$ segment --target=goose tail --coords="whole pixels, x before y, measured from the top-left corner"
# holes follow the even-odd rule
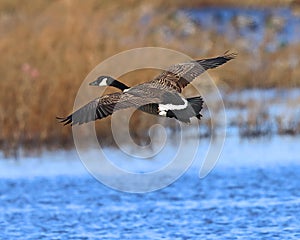
[[[202,111],[204,101],[203,101],[202,97],[198,96],[198,97],[187,98],[187,100],[193,109],[195,114],[195,118],[196,117],[199,119],[201,119],[202,115],[200,113],[201,109]]]
[[[199,113],[202,109],[203,105],[203,101],[202,97],[198,96],[198,97],[187,98],[186,100],[188,101],[188,107],[184,109],[180,110],[168,110],[166,116],[170,118],[175,118],[180,121],[186,123],[190,123],[191,118],[194,117],[195,117],[199,119],[203,116]]]

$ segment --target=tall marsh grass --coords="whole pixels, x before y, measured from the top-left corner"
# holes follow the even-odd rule
[[[71,127],[62,127],[56,121],[55,116],[69,114],[72,108],[75,96],[79,86],[87,74],[100,62],[121,51],[137,47],[150,46],[165,47],[180,51],[195,58],[207,57],[221,54],[228,49],[239,52],[238,59],[216,70],[212,73],[218,84],[232,90],[245,88],[260,87],[291,87],[300,86],[300,70],[299,65],[300,45],[291,45],[283,47],[272,53],[265,52],[263,45],[257,54],[247,51],[244,47],[243,39],[236,39],[236,42],[230,42],[214,32],[202,29],[198,26],[188,33],[185,26],[190,20],[177,14],[177,9],[183,7],[201,7],[206,1],[192,1],[187,5],[175,0],[171,8],[164,1],[142,2],[133,0],[128,2],[118,1],[100,1],[96,0],[82,1],[45,1],[33,0],[28,5],[19,0],[12,1],[4,0],[0,2],[0,72],[1,76],[0,85],[0,124],[1,128],[0,137],[1,148],[8,154],[22,146],[67,146],[72,145]],[[134,117],[133,121],[136,127],[133,131],[138,140],[141,136],[142,130],[156,120],[153,118],[145,124],[142,120],[146,115],[142,114]],[[111,143],[111,134],[108,127],[110,123],[108,118],[96,126],[102,138]],[[131,76],[130,80],[123,79],[130,85],[134,85],[144,79],[149,79],[153,76],[147,72],[140,72]],[[238,1],[227,1],[232,5]],[[285,1],[277,1],[281,4]]]

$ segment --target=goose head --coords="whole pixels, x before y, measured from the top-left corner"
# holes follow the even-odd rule
[[[89,84],[89,85],[94,86],[111,86],[121,90],[122,91],[124,91],[130,88],[126,85],[113,78],[109,76],[100,76],[94,81],[90,83]]]
[[[94,81],[88,84],[91,86],[110,86],[114,84],[112,83],[116,80],[115,79],[109,76],[101,76],[99,77]]]

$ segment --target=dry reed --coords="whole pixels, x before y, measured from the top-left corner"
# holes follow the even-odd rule
[[[300,45],[292,45],[284,47],[273,53],[267,53],[261,48],[259,54],[255,55],[243,48],[243,39],[232,43],[228,41],[223,37],[213,32],[197,27],[192,33],[184,34],[184,26],[188,20],[177,15],[177,9],[183,7],[199,7],[208,3],[208,1],[191,1],[188,5],[176,0],[171,8],[164,1],[142,2],[133,0],[129,2],[92,0],[88,1],[32,1],[28,5],[19,0],[13,1],[5,0],[0,2],[0,49],[1,53],[0,64],[1,79],[0,84],[1,91],[0,98],[0,123],[1,127],[0,138],[1,148],[8,154],[22,146],[69,146],[72,142],[71,127],[61,127],[56,121],[55,116],[68,114],[72,108],[74,99],[79,86],[87,74],[100,62],[121,51],[137,47],[150,46],[156,46],[169,48],[180,51],[195,58],[212,56],[220,54],[229,49],[239,51],[239,57],[235,62],[216,70],[214,75],[220,85],[225,85],[231,90],[252,87],[292,87],[300,85],[300,68],[289,64],[288,60],[300,55]],[[145,124],[141,120],[145,115],[134,116],[133,122],[137,129],[133,133],[137,139],[141,138],[142,129],[147,128],[156,119],[153,118]],[[109,127],[109,119],[105,119],[96,127],[102,138],[107,140],[108,145],[112,142]],[[151,79],[151,74],[141,72],[131,76],[130,82],[124,78],[129,85],[134,85],[142,79]],[[227,4],[236,4],[237,1],[231,0]],[[148,20],[141,24],[145,15]],[[279,5],[286,1],[278,1]]]

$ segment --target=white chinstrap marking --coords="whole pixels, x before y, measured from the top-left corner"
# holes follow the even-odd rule
[[[103,79],[102,80],[99,84],[99,86],[108,86],[107,81],[109,79],[105,78]]]
[[[123,92],[124,93],[129,91],[129,89],[124,89]]]
[[[186,99],[182,98],[181,99],[183,100],[184,104],[178,105],[170,104],[172,103],[166,104],[159,104],[158,107],[159,111],[159,115],[161,115],[160,112],[167,112],[169,110],[182,110],[188,107],[188,101]]]

